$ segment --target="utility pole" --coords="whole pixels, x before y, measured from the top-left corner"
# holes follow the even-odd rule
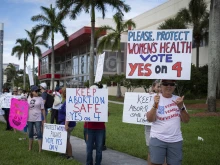
[[[2,92],[3,84],[3,40],[4,28],[4,24],[2,23],[0,23],[0,92]]]

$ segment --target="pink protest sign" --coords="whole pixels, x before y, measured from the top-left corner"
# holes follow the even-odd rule
[[[18,100],[14,98],[12,98],[11,101],[10,112],[9,119],[10,125],[14,128],[18,130],[23,130],[23,129],[26,125],[27,124],[28,112],[28,103],[26,101]]]

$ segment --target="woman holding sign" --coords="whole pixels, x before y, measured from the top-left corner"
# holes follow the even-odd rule
[[[42,98],[43,97],[38,96],[38,93],[40,89],[36,86],[35,85],[31,87],[31,93],[29,98],[28,99],[29,108],[28,115],[28,122],[29,140],[29,150],[32,150],[33,140],[34,130],[34,126],[35,126],[37,134],[39,148],[39,152],[41,152],[42,148],[42,133],[41,129],[42,125],[42,119],[41,114],[43,114],[44,118],[43,124],[44,123],[46,123],[45,111],[44,106],[44,102]]]
[[[59,111],[57,112],[59,113],[58,116],[58,120],[59,124],[64,125],[65,125],[65,129],[67,132],[67,145],[66,149],[67,159],[72,160],[70,159],[74,159],[74,157],[72,155],[72,146],[70,142],[70,137],[71,133],[76,125],[76,122],[74,121],[66,121],[66,101],[64,101],[64,102],[61,107]],[[66,88],[62,88],[62,93],[63,99],[66,100]]]
[[[148,121],[152,122],[149,145],[151,161],[152,165],[158,165],[163,164],[166,157],[167,164],[171,164],[180,165],[182,161],[182,140],[183,140],[181,131],[180,127],[181,121],[185,123],[189,122],[190,117],[186,110],[183,102],[184,96],[180,97],[172,94],[175,89],[175,80],[161,80],[161,88],[162,94],[155,95],[154,100],[154,104],[152,108],[147,112],[147,117]]]

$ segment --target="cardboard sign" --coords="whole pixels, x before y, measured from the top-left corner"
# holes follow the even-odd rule
[[[80,88],[67,88],[66,93],[67,93],[66,102],[66,113],[67,121],[85,121],[90,122],[88,121],[99,122],[107,122],[108,120],[108,89],[100,89]]]
[[[154,99],[155,94],[144,93],[140,93],[126,92],[125,95],[123,111],[123,122],[128,123],[146,125],[151,125],[151,123],[147,121],[147,119],[146,114],[149,109],[151,109],[154,103],[153,99]]]
[[[21,96],[13,95],[10,93],[8,93],[4,95],[3,98],[2,108],[10,108],[11,104],[11,100],[12,98],[21,99]]]
[[[29,82],[30,82],[30,86],[34,85],[33,75],[32,70],[30,64],[27,68],[28,72]]]
[[[67,134],[67,132],[65,129],[65,126],[63,125],[51,124],[45,123],[44,126],[43,140],[42,147],[43,150],[51,151],[56,152],[62,153],[66,153]]]
[[[14,98],[12,98],[11,101],[10,111],[9,118],[10,125],[14,128],[18,130],[23,130],[27,123],[28,113],[28,108],[29,106],[27,102],[26,101],[18,100]]]
[[[103,74],[104,61],[105,57],[105,51],[104,53],[98,56],[98,60],[97,67],[96,71],[95,82],[100,82],[102,78]]]
[[[150,31],[140,30],[128,31],[127,54],[126,78],[135,79],[169,79],[186,80],[190,80],[191,68],[192,44],[192,29],[178,29],[176,30],[148,30]]]

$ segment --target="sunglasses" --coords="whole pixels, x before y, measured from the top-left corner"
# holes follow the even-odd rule
[[[163,82],[162,85],[165,86],[175,86],[175,83],[171,83]]]
[[[17,91],[12,91],[15,92],[19,92]]]

